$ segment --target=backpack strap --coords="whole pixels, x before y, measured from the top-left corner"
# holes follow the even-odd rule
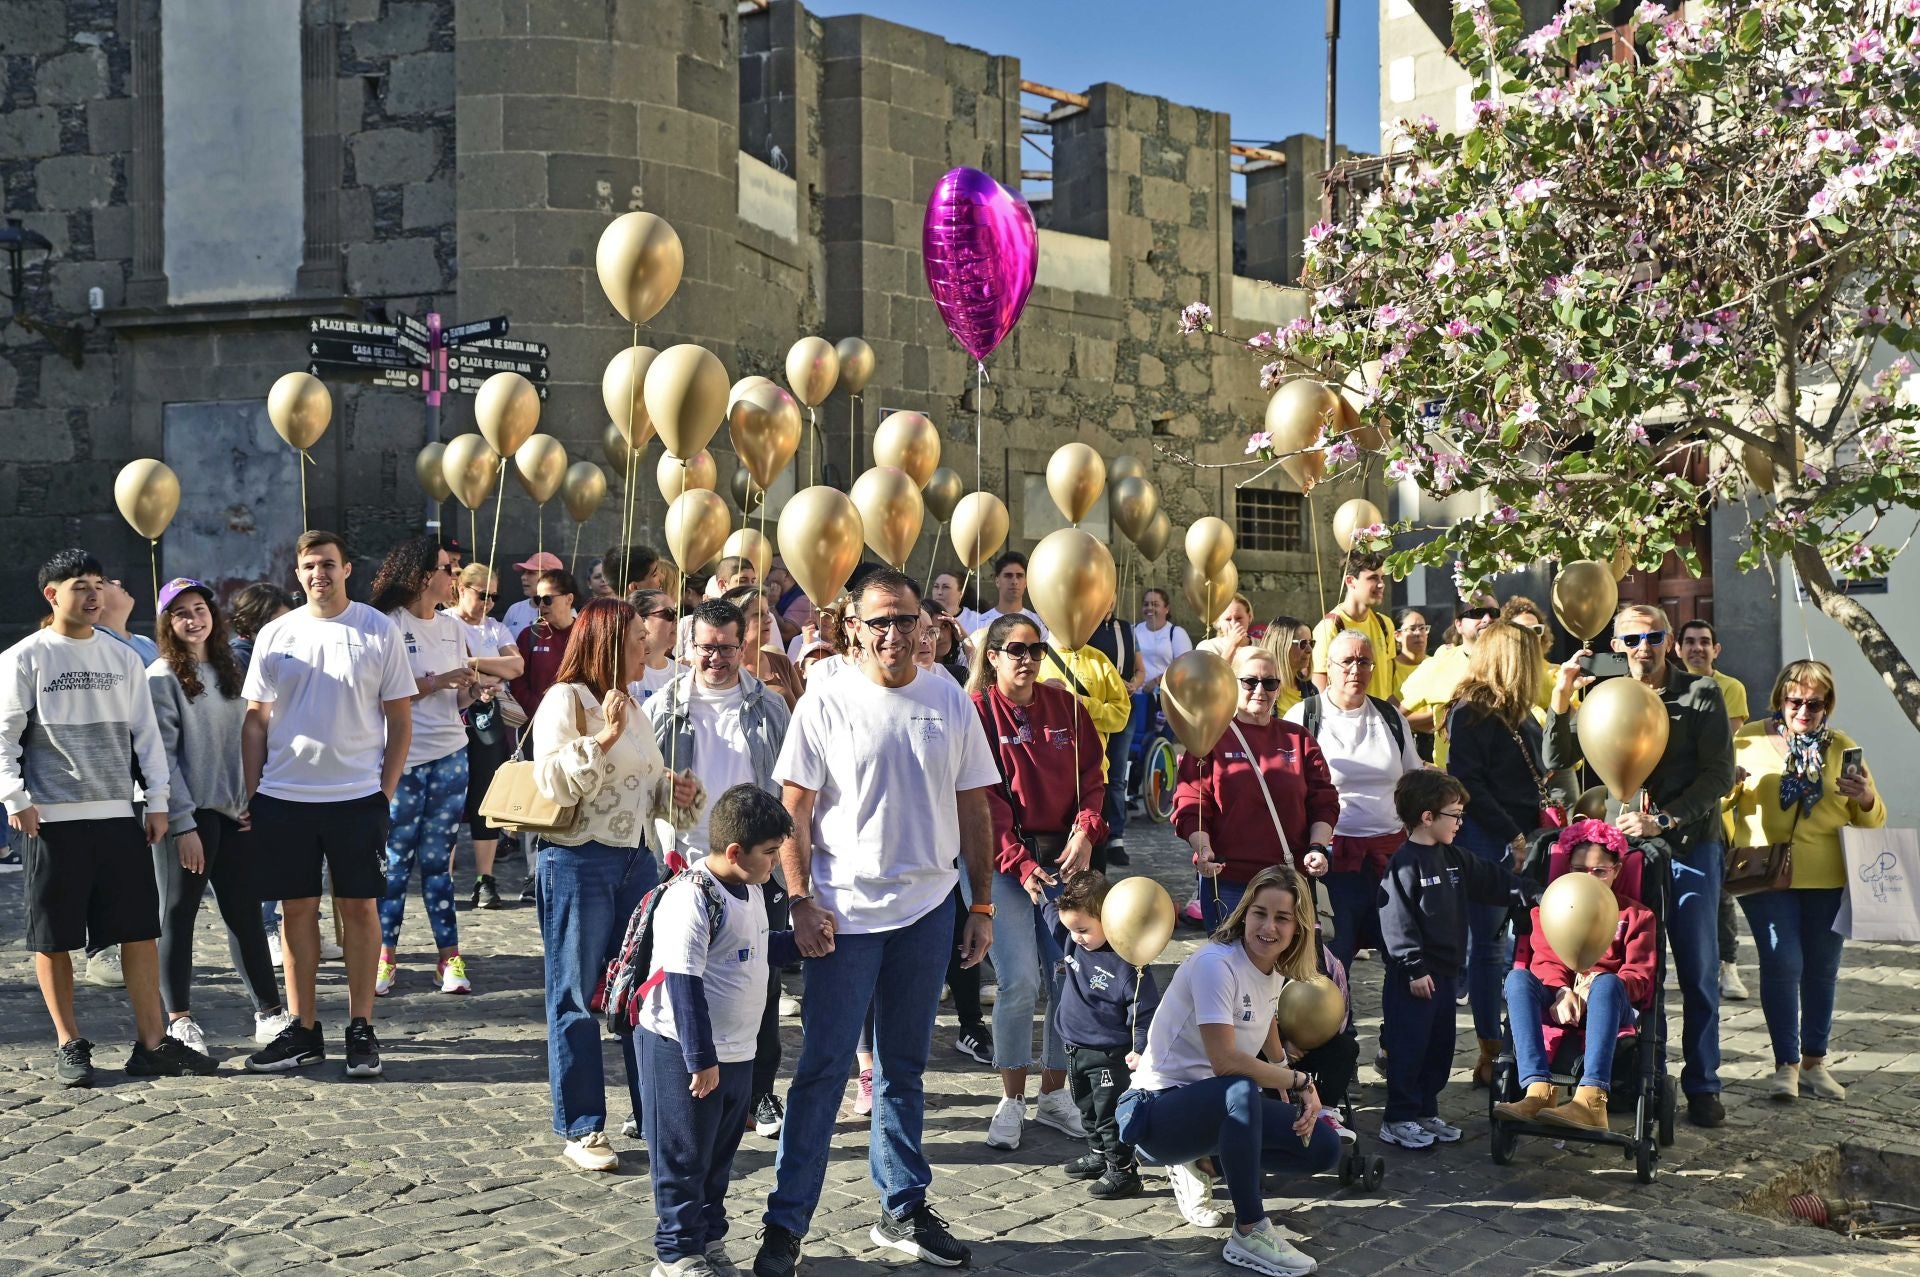
[[[1306,732],[1317,740],[1323,723],[1323,707],[1321,696],[1317,694],[1303,698],[1301,703],[1302,713],[1302,726]]]
[[[1368,699],[1381,716],[1393,738],[1399,752],[1404,753],[1406,743],[1401,715],[1397,708],[1389,701],[1369,695]]]

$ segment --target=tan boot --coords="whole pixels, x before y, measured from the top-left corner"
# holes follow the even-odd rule
[[[1579,1086],[1570,1102],[1540,1113],[1538,1118],[1540,1122],[1586,1129],[1603,1130],[1608,1129],[1607,1092],[1599,1087]]]
[[[1524,1097],[1517,1101],[1497,1103],[1493,1107],[1493,1112],[1503,1118],[1519,1121],[1533,1121],[1542,1110],[1553,1106],[1557,1097],[1557,1087],[1550,1081],[1539,1081],[1529,1085]]]
[[[1472,1083],[1475,1088],[1489,1088],[1493,1078],[1495,1066],[1502,1045],[1500,1040],[1478,1039],[1479,1055],[1472,1074]]]

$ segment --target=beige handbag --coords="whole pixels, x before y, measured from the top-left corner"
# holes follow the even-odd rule
[[[535,781],[535,764],[520,757],[532,738],[530,731],[523,733],[513,756],[497,769],[478,807],[479,816],[502,831],[548,836],[569,834],[578,826],[580,814],[579,803],[563,804],[549,797],[540,790]],[[577,690],[568,683],[568,694],[572,697],[576,727],[579,735],[586,736],[586,726]]]

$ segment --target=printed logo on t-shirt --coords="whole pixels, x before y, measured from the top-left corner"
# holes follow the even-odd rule
[[[919,713],[911,716],[909,720],[923,744],[930,744],[940,738],[944,731],[944,717],[936,713]]]
[[[111,691],[118,687],[124,678],[122,673],[110,671],[88,671],[76,670],[62,672],[51,679],[43,688],[42,692],[100,692]]]
[[[1249,994],[1243,993],[1241,997],[1243,1010],[1240,1016],[1241,1021],[1251,1023],[1253,1019],[1253,1000]]]
[[[1088,979],[1091,990],[1098,992],[1105,991],[1113,985],[1114,977],[1112,973],[1103,969],[1096,968]]]
[[[736,951],[737,961],[745,963],[750,960],[751,948],[742,948]]]
[[[1050,728],[1044,728],[1044,735],[1047,744],[1058,747],[1064,747],[1072,744],[1072,733],[1066,728]]]

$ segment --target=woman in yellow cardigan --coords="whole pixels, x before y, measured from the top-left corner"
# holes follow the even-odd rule
[[[1846,887],[1839,832],[1845,827],[1881,828],[1887,818],[1869,773],[1842,774],[1842,756],[1855,742],[1827,725],[1837,700],[1832,670],[1820,660],[1801,660],[1787,664],[1773,684],[1770,715],[1746,725],[1735,736],[1736,785],[1729,802],[1738,846],[1756,847],[1792,840],[1793,871],[1790,888],[1740,897],[1759,951],[1761,1004],[1772,1042],[1776,1066],[1770,1093],[1777,1100],[1794,1100],[1804,1091],[1818,1098],[1845,1099],[1846,1091],[1825,1066],[1844,939],[1831,930]]]

